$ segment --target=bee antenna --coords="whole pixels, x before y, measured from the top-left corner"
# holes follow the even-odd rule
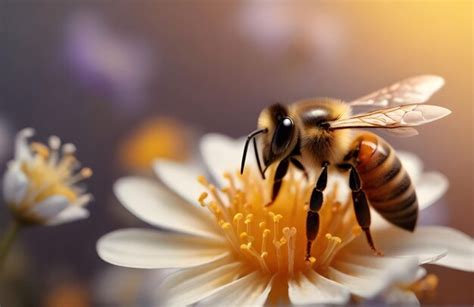
[[[244,170],[249,143],[253,138],[262,133],[265,133],[269,130],[265,128],[262,129],[258,129],[250,133],[247,137],[244,148],[243,153],[241,164],[241,174],[242,174]],[[260,167],[260,163],[259,159],[257,159],[259,167]],[[254,150],[257,152],[257,149]]]
[[[269,166],[268,164],[263,170],[263,175],[265,173]]]
[[[263,172],[262,168],[258,151],[258,147],[257,144],[256,139],[254,136],[253,141],[255,155],[257,162],[258,168],[261,174],[263,180],[267,179],[265,177],[264,170]]]

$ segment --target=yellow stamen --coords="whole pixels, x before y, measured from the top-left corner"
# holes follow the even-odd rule
[[[307,203],[314,185],[302,180],[298,180],[298,176],[288,176],[283,183],[278,198],[269,208],[265,207],[272,189],[272,180],[263,181],[258,177],[258,173],[247,171],[243,175],[226,173],[224,177],[230,184],[226,187],[219,190],[200,175],[197,180],[208,190],[199,196],[199,203],[208,208],[215,217],[225,237],[234,251],[233,255],[250,266],[269,274],[282,274],[282,276],[293,276],[297,273],[310,268],[317,270],[322,270],[329,265],[337,252],[357,235],[353,229],[357,224],[353,216],[352,203],[346,202],[341,204],[336,201],[336,189],[331,189],[325,196],[325,202],[320,211],[321,222],[319,230],[319,235],[313,243],[313,250],[309,259],[305,260],[306,244],[306,229]],[[206,205],[207,198],[211,198],[210,204]],[[275,172],[274,168],[270,168],[269,172]],[[221,192],[225,193],[226,197],[221,197]]]

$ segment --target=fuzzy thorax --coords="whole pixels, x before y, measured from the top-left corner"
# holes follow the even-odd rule
[[[300,132],[300,143],[303,159],[317,167],[319,167],[324,160],[334,164],[340,163],[349,150],[352,142],[352,133],[350,129],[334,130],[329,130],[319,124],[340,119],[348,118],[351,114],[351,107],[347,104],[339,100],[327,98],[316,98],[297,102],[291,105],[290,112],[294,118]]]

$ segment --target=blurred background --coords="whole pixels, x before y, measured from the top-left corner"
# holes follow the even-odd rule
[[[185,161],[196,151],[196,138],[206,132],[218,132],[238,137],[254,129],[259,111],[272,102],[290,102],[300,98],[326,96],[350,100],[409,76],[428,73],[440,75],[446,79],[445,86],[430,102],[449,108],[454,112],[447,118],[421,128],[421,136],[405,139],[386,137],[397,148],[414,152],[423,158],[425,169],[442,171],[450,179],[450,188],[443,199],[421,215],[421,222],[449,225],[474,236],[473,220],[473,1],[292,1],[244,1],[223,3],[216,1],[141,1],[134,3],[125,1],[105,2],[2,0],[0,4],[0,150],[1,169],[12,155],[12,136],[15,131],[30,125],[36,129],[41,140],[52,133],[77,145],[79,159],[96,173],[87,183],[96,200],[89,207],[91,214],[89,219],[52,228],[28,229],[22,233],[10,258],[7,286],[3,286],[2,303],[8,306],[76,306],[115,306],[120,302],[131,305],[146,304],[145,297],[137,301],[137,294],[156,277],[154,273],[114,268],[98,259],[94,244],[100,236],[114,229],[143,224],[121,207],[113,196],[112,185],[122,175],[150,172],[148,165],[155,156]],[[436,295],[422,299],[425,304],[474,304],[472,274],[430,266],[429,270],[441,279]],[[6,208],[0,210],[1,232],[10,218]]]

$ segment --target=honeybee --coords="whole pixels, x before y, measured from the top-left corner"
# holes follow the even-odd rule
[[[451,111],[443,107],[422,104],[445,84],[442,77],[430,75],[423,75],[406,79],[368,95],[347,103],[340,100],[327,98],[317,98],[298,101],[289,105],[275,104],[263,110],[258,119],[258,129],[248,135],[242,157],[241,172],[243,172],[249,143],[253,141],[258,168],[264,180],[266,169],[273,164],[278,163],[275,173],[270,205],[277,198],[283,179],[287,172],[290,164],[303,171],[307,179],[307,169],[321,170],[310,197],[306,223],[306,234],[307,240],[306,259],[309,259],[312,244],[318,233],[320,221],[319,212],[324,200],[324,193],[327,183],[329,166],[333,167],[342,172],[349,172],[348,183],[351,190],[355,214],[358,223],[365,234],[369,246],[377,254],[382,255],[375,246],[370,231],[371,222],[369,204],[389,222],[405,230],[414,231],[418,215],[418,205],[416,192],[408,174],[402,165],[394,149],[381,137],[369,132],[363,132],[355,128],[381,128],[401,136],[411,136],[419,134],[414,127],[434,121],[449,115]],[[376,107],[374,111],[352,115],[352,107]],[[262,168],[256,141],[258,135],[261,139],[264,168]]]

